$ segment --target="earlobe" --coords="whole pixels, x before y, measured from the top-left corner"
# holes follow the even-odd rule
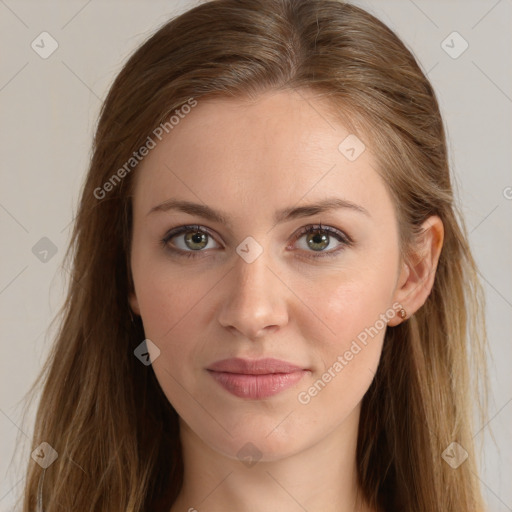
[[[140,310],[137,298],[135,292],[130,292],[129,297],[129,303],[131,308],[134,313],[140,316]]]
[[[435,274],[442,248],[444,236],[444,228],[441,219],[437,216],[431,216],[422,224],[422,232],[414,248],[410,259],[402,270],[394,299],[401,304],[407,313],[407,319],[423,306],[431,291],[435,280]],[[398,315],[387,324],[391,326],[397,325],[403,321]]]

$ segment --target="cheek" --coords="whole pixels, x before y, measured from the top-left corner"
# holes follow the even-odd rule
[[[178,271],[173,270],[169,263],[152,261],[150,264],[142,265],[140,273],[134,272],[134,277],[137,296],[146,336],[151,339],[153,336],[155,343],[165,343],[174,338],[173,334],[177,331],[190,328],[195,324],[194,319],[198,317],[200,311],[204,306],[204,301],[207,297],[208,290],[213,286],[214,282],[210,283],[206,274],[200,279],[193,277],[188,278],[184,270]]]
[[[302,316],[303,326],[314,334],[315,330],[319,334],[314,338],[334,350],[342,349],[361,333],[375,325],[379,330],[383,330],[381,315],[388,313],[391,306],[394,289],[394,276],[392,271],[388,271],[384,268],[361,267],[347,271],[340,272],[336,278],[331,277],[322,281],[317,281],[315,285],[304,289],[307,299],[307,303],[312,305],[314,314]]]
[[[318,296],[316,304],[324,309],[323,319],[333,333],[315,338],[316,348],[315,370],[306,385],[299,387],[296,399],[306,417],[322,417],[327,409],[331,412],[331,419],[323,426],[327,431],[344,421],[356,408],[371,384],[378,367],[387,323],[380,317],[390,311],[387,293],[379,292],[362,281],[333,285],[323,298]]]
[[[154,370],[163,390],[171,402],[179,399],[184,392],[181,386],[185,386],[187,390],[191,390],[194,383],[190,381],[191,377],[202,370],[201,363],[204,359],[205,348],[210,340],[206,334],[207,328],[214,318],[213,299],[219,288],[223,286],[222,274],[213,271],[197,273],[177,266],[164,259],[153,258],[150,262],[141,263],[139,267],[134,266],[134,278],[138,301],[146,338],[150,339],[160,350],[159,356],[153,363]]]
[[[155,374],[164,393],[179,413],[187,411],[190,406],[190,396],[193,386],[189,378],[198,369],[198,356],[207,341],[206,337],[202,339],[204,316],[204,309],[208,299],[207,292],[213,286],[200,279],[187,279],[182,272],[179,276],[163,266],[156,264],[151,267],[146,267],[145,271],[138,276],[139,280],[137,295],[146,338],[155,343],[160,351],[159,356],[152,363]]]
[[[384,312],[389,308],[390,290],[380,289],[373,282],[373,287],[362,281],[338,286],[325,299],[328,316],[327,321],[335,333],[335,339],[339,342],[350,340],[356,337],[367,328],[372,327]],[[379,321],[378,326],[383,327]]]
[[[324,407],[334,407],[340,417],[345,417],[360,401],[370,385],[378,366],[387,323],[397,312],[391,308],[394,285],[393,260],[388,267],[381,260],[381,266],[359,260],[358,267],[339,273],[336,279],[332,278],[317,282],[316,286],[309,288],[307,301],[314,306],[314,310],[321,319],[321,323],[311,315],[303,315],[300,329],[305,337],[314,340],[316,359],[315,373],[309,383],[310,387],[302,387],[298,400],[304,405],[315,402],[312,408],[318,407],[318,414]]]

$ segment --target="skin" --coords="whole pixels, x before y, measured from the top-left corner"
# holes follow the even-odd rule
[[[186,480],[172,511],[262,510],[344,512],[371,509],[356,505],[357,489],[355,455],[361,401],[378,367],[386,326],[380,330],[307,404],[298,402],[298,394],[308,390],[348,349],[363,329],[377,325],[378,316],[391,309],[395,314],[388,322],[388,329],[403,321],[392,307],[398,301],[410,317],[424,303],[431,289],[443,238],[443,224],[437,216],[425,222],[425,237],[412,267],[401,260],[395,208],[368,146],[355,161],[349,161],[337,148],[350,132],[340,123],[327,122],[327,105],[308,92],[281,91],[264,93],[252,101],[231,98],[203,100],[149,153],[138,169],[134,197],[134,219],[131,260],[135,291],[129,298],[134,313],[141,315],[146,335],[161,351],[152,353],[153,368],[164,393],[179,414]],[[310,370],[295,387],[263,400],[247,400],[228,393],[205,370],[210,363],[229,357],[259,358],[276,357]],[[365,208],[367,214],[346,207],[276,223],[272,220],[276,210],[315,203],[329,197],[338,197]],[[160,241],[171,228],[190,224],[208,228],[207,246],[187,245],[184,232],[166,244],[199,256],[191,259],[166,251]],[[170,198],[198,203],[223,212],[230,225],[178,210],[147,212]],[[315,235],[299,234],[302,227],[321,224],[346,233],[354,242],[346,247],[331,234],[316,252],[307,242]],[[250,264],[239,255],[235,248],[250,235],[264,251]],[[243,448],[259,460],[253,465],[245,465],[236,454]],[[337,251],[333,257],[313,257],[318,254]]]

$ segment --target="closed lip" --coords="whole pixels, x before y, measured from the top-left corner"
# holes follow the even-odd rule
[[[297,365],[274,358],[266,358],[253,360],[241,358],[231,358],[215,362],[207,368],[208,372],[217,383],[230,393],[240,398],[252,400],[268,399],[296,385],[310,371]]]
[[[207,367],[208,371],[252,375],[264,375],[278,373],[290,373],[298,371],[305,370],[306,368],[281,360],[273,358],[252,359],[236,358],[229,358],[215,362]]]

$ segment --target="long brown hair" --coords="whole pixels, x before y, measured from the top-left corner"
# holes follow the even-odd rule
[[[42,386],[31,449],[47,441],[58,453],[57,459],[45,470],[30,459],[24,495],[24,512],[36,511],[38,487],[45,512],[169,510],[180,490],[183,474],[177,414],[162,392],[151,366],[144,366],[133,353],[145,337],[140,317],[132,317],[127,298],[133,286],[129,262],[132,222],[133,178],[138,169],[135,161],[126,166],[161,122],[168,122],[169,113],[207,96],[255,97],[263,91],[280,89],[311,90],[332,103],[332,116],[350,124],[368,147],[374,148],[379,170],[395,201],[404,258],[420,232],[419,227],[429,215],[439,215],[444,225],[444,242],[432,291],[423,307],[407,321],[387,331],[380,366],[362,404],[357,451],[358,480],[365,500],[372,506],[395,511],[438,512],[483,510],[471,433],[472,405],[479,402],[479,375],[485,383],[483,297],[462,219],[454,202],[444,127],[435,93],[410,51],[388,27],[361,8],[333,0],[216,0],[200,4],[165,24],[132,55],[114,82],[103,105],[94,140],[93,152],[66,257],[71,274],[67,298],[58,316],[59,328],[53,348],[31,392]],[[455,469],[441,456],[453,441],[470,456]]]

